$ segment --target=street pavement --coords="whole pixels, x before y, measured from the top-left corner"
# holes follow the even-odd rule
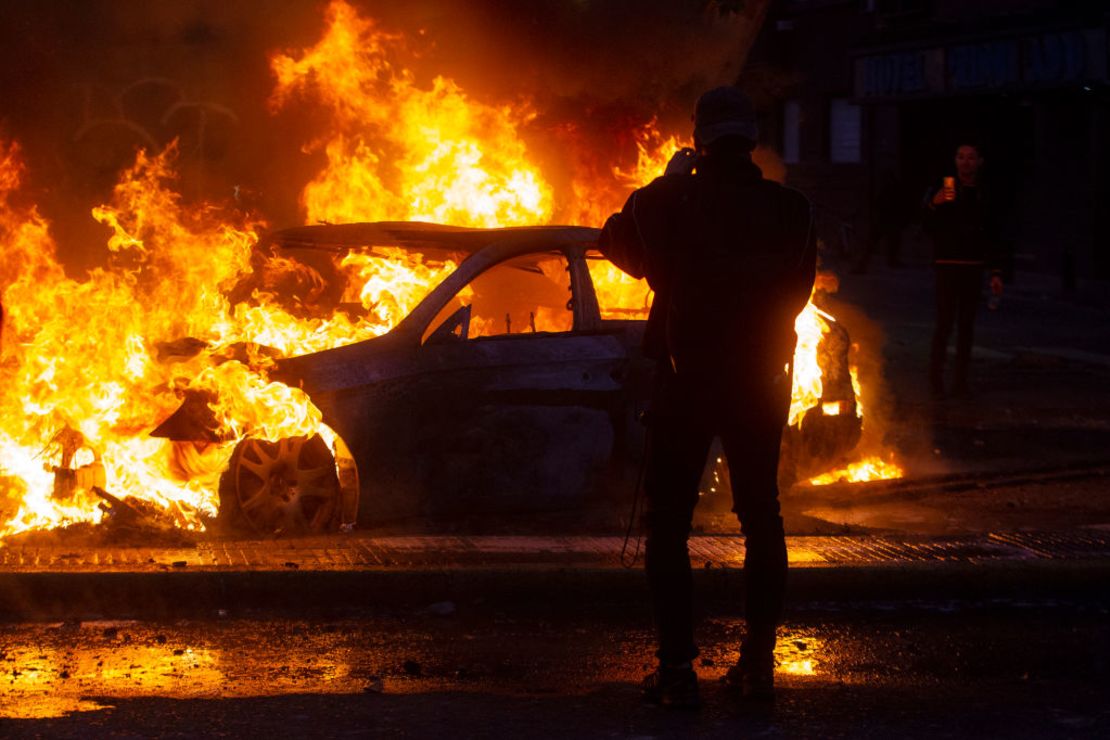
[[[976,322],[969,397],[932,401],[926,377],[933,318],[933,282],[930,268],[922,262],[919,250],[908,255],[911,265],[897,270],[879,264],[863,275],[840,269],[840,292],[833,298],[833,313],[840,315],[866,359],[880,367],[884,388],[876,411],[885,426],[886,436],[907,463],[911,478],[957,473],[988,473],[1110,460],[1110,293],[1106,284],[1085,283],[1073,294],[1064,294],[1057,278],[1019,273],[1007,288],[996,311],[981,305]],[[883,349],[877,359],[870,354],[876,345]]]
[[[641,702],[636,685],[652,665],[653,636],[644,602],[621,604],[583,602],[552,593],[545,599],[506,607],[472,598],[464,602],[378,610],[354,619],[237,619],[224,617],[150,622],[112,621],[0,624],[0,737],[411,737],[418,738],[921,737],[1098,738],[1110,732],[1110,650],[1107,597],[1077,600],[986,600],[798,604],[782,627],[776,655],[777,701],[771,706],[745,704],[727,693],[717,680],[735,660],[743,623],[734,609],[701,608],[697,634],[703,652],[694,664],[701,680],[702,709],[692,712],[665,711]]]

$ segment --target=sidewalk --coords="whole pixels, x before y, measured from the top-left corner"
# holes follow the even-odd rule
[[[411,536],[378,538],[357,533],[288,541],[202,542],[194,548],[14,547],[0,548],[0,619],[167,618],[186,615],[242,615],[259,611],[287,614],[341,614],[376,608],[408,608],[481,599],[514,605],[576,599],[582,602],[643,599],[642,558],[632,569],[621,566],[622,537]],[[790,596],[793,602],[878,600],[1103,597],[1110,582],[1110,527],[1051,532],[1006,532],[954,537],[908,536],[829,536],[788,538],[791,566]],[[696,582],[704,599],[734,600],[742,590],[743,540],[737,536],[694,536],[690,547]],[[637,543],[633,539],[625,556],[629,561]]]
[[[872,367],[880,367],[884,390],[876,409],[889,441],[908,463],[908,477],[1043,468],[1110,459],[1110,299],[1094,300],[1097,286],[1086,286],[1082,297],[1062,295],[1057,278],[1020,273],[1006,291],[997,311],[981,305],[976,321],[972,354],[971,397],[933,401],[926,377],[935,312],[934,279],[931,268],[923,263],[895,270],[879,263],[863,276],[842,270],[839,293],[833,299],[832,312],[840,317]],[[881,355],[874,356],[874,347],[881,346]]]

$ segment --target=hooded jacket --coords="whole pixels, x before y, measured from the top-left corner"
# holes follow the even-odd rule
[[[763,178],[760,169],[745,156],[707,157],[700,160],[693,175],[669,174],[632,193],[621,212],[609,217],[598,240],[601,252],[624,271],[637,278],[645,277],[655,293],[645,336],[645,353],[656,358],[669,357],[678,376],[717,386],[752,374],[768,379],[791,361],[795,343],[794,318],[804,308],[812,288],[816,259],[810,202],[800,193]]]

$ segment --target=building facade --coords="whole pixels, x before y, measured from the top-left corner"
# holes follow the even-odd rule
[[[1110,202],[1110,94],[1107,35],[1110,30],[1110,4],[1103,2],[1060,3],[1025,0],[781,0],[773,5],[741,81],[764,113],[769,140],[783,155],[790,181],[809,192],[818,205],[820,228],[828,247],[865,244],[875,225],[892,208],[904,209],[908,221],[916,211],[927,189],[953,170],[953,151],[959,143],[977,143],[986,157],[984,179],[1006,214],[1004,233],[1012,271],[1058,274],[1067,290],[1079,279],[1110,279],[1110,230],[1102,213]]]

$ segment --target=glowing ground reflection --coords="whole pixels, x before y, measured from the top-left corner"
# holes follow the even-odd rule
[[[239,644],[230,650],[206,644],[194,634],[185,641],[177,630],[165,630],[172,638],[129,622],[88,622],[44,626],[34,642],[15,645],[0,643],[0,718],[47,718],[112,706],[112,699],[169,696],[181,698],[247,697],[290,693],[353,692],[365,689],[366,681],[352,678],[350,666],[325,650],[314,640],[300,640],[284,649],[278,660],[264,645]],[[270,668],[259,671],[260,664]]]
[[[776,666],[776,673],[798,676],[811,676],[818,675],[821,671],[825,644],[823,640],[810,634],[794,633],[786,633],[780,637],[775,650]]]

